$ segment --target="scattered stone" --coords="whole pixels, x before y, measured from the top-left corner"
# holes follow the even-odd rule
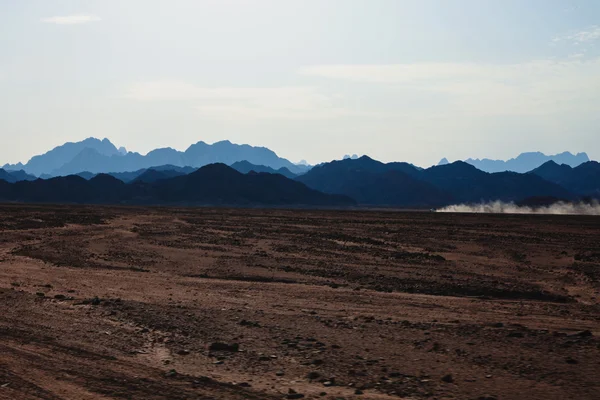
[[[320,378],[321,376],[322,375],[318,372],[314,371],[307,373],[307,379],[311,380],[315,380]]]
[[[524,338],[524,334],[522,332],[518,332],[514,331],[515,332],[510,332],[507,336],[507,337],[516,338]]]
[[[492,326],[496,328],[500,328],[504,327],[504,323],[498,322],[499,323],[494,323]]]
[[[168,378],[177,376],[177,372],[173,369],[169,370],[169,371],[165,373],[165,376]]]
[[[209,346],[209,350],[212,351],[236,352],[240,351],[239,350],[239,344],[235,343],[230,345],[225,343],[219,342],[214,342]]]
[[[284,371],[277,371],[276,374],[276,376],[283,376],[285,375]]]
[[[300,393],[290,393],[285,397],[288,399],[301,399],[305,397],[305,395]]]
[[[454,381],[453,376],[450,374],[448,374],[442,377],[442,381],[448,383],[453,383]]]
[[[224,362],[222,360],[219,360],[212,363],[215,365],[222,365]]]
[[[250,321],[243,319],[244,320],[240,321],[239,325],[243,326],[254,327],[260,327],[260,324],[257,322]]]
[[[247,382],[241,382],[243,383],[239,383],[237,386],[241,387],[245,387],[247,388],[252,387],[250,386],[252,385]]]
[[[354,393],[356,395],[362,395],[365,393],[362,390],[358,389],[356,389]]]
[[[314,365],[321,365],[325,362],[324,361],[320,359],[316,359],[311,362]]]
[[[327,392],[321,392],[318,394],[322,397],[327,396]]]
[[[180,349],[182,350],[179,350],[177,354],[182,355],[189,355],[190,353],[190,351],[185,349]]]
[[[334,385],[335,384],[331,381],[326,381],[322,384],[326,387],[330,387]]]
[[[582,337],[592,337],[593,335],[593,333],[589,330],[585,330],[576,334],[577,336]]]
[[[45,293],[41,292],[38,292],[37,291],[36,296],[41,297],[45,297]]]
[[[66,298],[66,296],[61,294],[58,294],[53,297],[57,300],[65,300]]]
[[[566,363],[571,364],[578,364],[578,361],[575,359],[571,357],[567,357],[565,360]]]

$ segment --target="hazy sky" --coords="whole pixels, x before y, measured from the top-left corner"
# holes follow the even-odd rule
[[[451,160],[472,157],[508,158],[524,151],[586,151],[592,158],[600,159],[600,0],[168,0],[0,0],[0,163],[22,161],[62,143],[91,137],[109,138],[115,145],[143,153],[161,146],[183,150],[200,139],[209,143],[221,140],[267,146],[290,160],[328,161],[350,153],[366,154],[384,161],[401,160],[427,166],[446,156]]]

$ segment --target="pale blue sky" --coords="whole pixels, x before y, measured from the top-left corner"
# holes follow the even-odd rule
[[[63,0],[0,0],[0,163],[23,161],[65,141],[77,141],[90,136],[107,137],[117,145],[143,153],[157,147],[184,149],[193,142],[225,140],[267,146],[289,160],[327,161],[351,153],[366,154],[385,161],[400,160],[427,166],[446,156],[452,160],[473,157],[509,158],[523,151],[586,151],[593,158],[600,159],[600,2],[596,0],[255,0]]]

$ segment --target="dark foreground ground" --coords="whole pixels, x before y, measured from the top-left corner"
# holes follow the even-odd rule
[[[599,399],[600,391],[600,217],[476,215],[394,212],[107,208],[0,205],[0,399],[271,399],[296,398],[355,399]]]

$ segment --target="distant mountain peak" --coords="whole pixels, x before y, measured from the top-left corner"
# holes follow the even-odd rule
[[[439,166],[444,165],[450,164],[449,163],[448,159],[444,157],[444,158],[441,159],[437,165]]]
[[[467,159],[466,162],[486,172],[497,172],[510,171],[522,173],[528,172],[540,166],[546,162],[551,160],[555,161],[558,165],[565,164],[574,167],[589,161],[588,155],[584,152],[573,154],[568,151],[553,155],[547,155],[539,151],[537,152],[525,152],[520,154],[516,157],[508,160],[477,159]]]

